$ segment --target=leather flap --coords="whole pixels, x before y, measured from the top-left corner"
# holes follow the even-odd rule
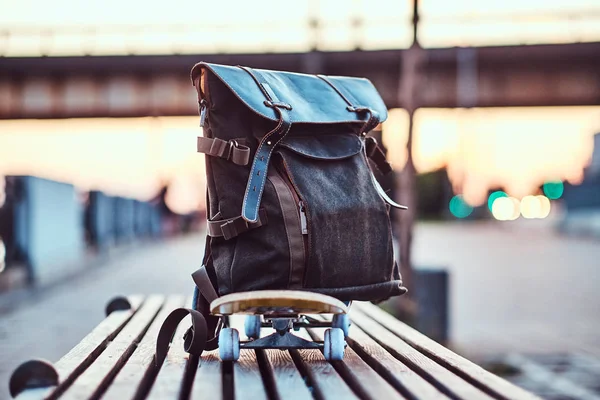
[[[290,118],[293,123],[363,123],[369,118],[368,113],[356,113],[347,109],[348,105],[340,95],[325,81],[314,75],[266,70],[259,70],[264,77],[268,84],[270,90],[274,92],[280,101],[291,105]],[[249,73],[242,68],[201,62],[195,65],[190,73],[193,83],[200,74],[201,69],[205,68],[213,73],[244,103],[257,114],[274,121],[279,120],[276,110],[264,104],[265,98],[257,83]],[[369,80],[364,78],[328,76],[328,78],[355,107],[365,107],[375,110],[379,115],[382,123],[387,117],[387,109],[377,90]]]
[[[332,134],[334,135],[308,136],[289,136],[285,138],[280,143],[280,147],[286,148],[300,155],[314,159],[329,160],[344,159],[357,154],[361,151],[362,143],[358,136],[350,134],[344,135]]]

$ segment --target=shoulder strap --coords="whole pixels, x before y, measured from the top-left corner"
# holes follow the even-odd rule
[[[380,123],[380,118],[378,113],[372,109],[362,106],[353,104],[350,98],[352,98],[350,93],[344,94],[340,88],[336,87],[334,83],[327,77],[323,75],[316,75],[321,79],[330,85],[341,97],[348,105],[347,110],[359,113],[367,112],[369,117],[361,129],[362,136],[365,136]],[[391,168],[384,155],[379,148],[374,138],[369,137],[365,141],[364,151],[366,156],[372,159],[383,174],[391,173]],[[371,178],[378,193],[386,203],[393,207],[400,209],[407,209],[407,207],[394,202],[385,192],[371,171]]]
[[[259,143],[251,168],[243,201],[242,210],[242,218],[248,222],[254,223],[258,221],[259,217],[259,208],[266,180],[268,166],[273,150],[277,145],[288,133],[292,125],[289,113],[292,109],[291,105],[281,102],[277,96],[270,87],[263,75],[259,71],[239,66],[244,70],[251,75],[259,87],[266,99],[264,104],[269,107],[274,108],[278,115],[278,125],[264,136]]]

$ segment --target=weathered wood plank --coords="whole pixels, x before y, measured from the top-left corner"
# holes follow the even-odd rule
[[[384,326],[407,343],[468,382],[496,398],[511,400],[527,400],[540,399],[536,396],[522,389],[499,377],[490,373],[481,367],[460,356],[400,321],[373,304],[364,302],[355,302],[352,307],[367,315],[379,324]]]
[[[199,367],[196,372],[191,391],[190,398],[195,400],[198,399],[215,400],[222,399],[224,396],[223,380],[221,364],[218,354],[218,350],[203,353],[199,363]]]
[[[256,354],[254,350],[241,350],[240,355],[240,359],[235,363],[233,363],[233,375],[235,399],[240,400],[247,399],[251,400],[256,399],[268,399],[267,393],[258,364]]]
[[[292,356],[300,366],[300,368],[304,368],[310,384],[312,385],[316,399],[331,400],[343,399],[346,400],[359,399],[356,395],[330,363],[326,361],[321,351],[316,349],[308,349],[304,350],[290,350]],[[305,329],[302,329],[294,334],[308,340],[313,340]]]
[[[222,369],[227,369],[232,368],[233,376],[233,383],[235,399],[240,400],[246,399],[251,400],[268,399],[267,392],[257,360],[257,353],[253,350],[246,350],[242,349],[240,352],[240,359],[231,366],[231,362],[226,362],[222,363]],[[238,315],[229,316],[229,323],[230,327],[235,328],[240,332],[240,341],[248,340],[244,333],[244,316]]]
[[[413,397],[421,399],[449,399],[443,394],[414,371],[404,364],[395,358],[357,326],[355,325],[350,328],[350,336],[347,340],[348,344],[375,370],[381,375],[398,390],[404,393],[408,397]]]
[[[331,363],[346,382],[361,398],[377,400],[386,399],[404,399],[404,397],[370,367],[349,345],[345,350],[344,361],[333,361]],[[324,329],[312,329],[308,331],[314,340],[324,340]]]
[[[187,375],[186,384],[192,387],[185,389],[190,391],[190,399],[211,399],[218,400],[222,398],[222,382],[220,362],[218,358],[218,351],[204,353],[200,359],[185,352],[183,336],[191,324],[190,318],[186,317],[180,324],[175,334],[166,358],[158,374],[147,399],[174,399],[179,397],[184,380]],[[186,304],[190,304],[192,299],[187,299]]]
[[[111,382],[115,375],[126,362],[149,325],[158,312],[164,301],[164,296],[156,295],[148,297],[144,303],[134,315],[129,322],[87,370],[67,389],[62,398],[67,399],[79,399],[84,398],[95,399],[99,398]]]
[[[65,355],[54,365],[59,375],[59,386],[52,388],[41,388],[28,390],[17,397],[18,400],[35,399],[55,397],[61,394],[104,350],[110,341],[114,338],[130,319],[143,301],[143,296],[132,296],[128,298],[133,309],[125,311],[115,311],[108,316],[90,333],[78,344]]]
[[[302,376],[298,370],[289,352],[290,351],[272,350],[266,350],[265,353],[268,366],[262,366],[266,369],[265,373],[272,373],[274,379],[275,389],[280,399],[294,399],[305,400],[312,399],[312,396]]]
[[[150,326],[139,344],[127,362],[119,372],[104,395],[105,399],[111,399],[115,398],[128,399],[133,398],[137,391],[143,392],[148,389],[141,386],[147,374],[152,375],[156,374],[156,369],[154,359],[156,344],[156,339],[160,328],[164,320],[169,314],[173,310],[184,305],[185,296],[169,296],[158,314]],[[148,378],[152,379],[153,375]]]
[[[484,399],[489,400],[491,397],[434,361],[425,356],[358,310],[354,309],[352,315],[352,321],[366,332],[372,337],[383,347],[397,358],[421,375],[438,389],[450,397],[456,399]]]

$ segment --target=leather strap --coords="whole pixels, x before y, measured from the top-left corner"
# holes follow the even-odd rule
[[[240,145],[234,140],[227,141],[217,138],[197,137],[197,151],[212,156],[222,158],[227,160],[231,160],[234,164],[244,166],[249,163],[250,155],[250,148],[246,146]]]
[[[367,107],[357,106],[352,103],[349,98],[353,97],[348,93],[344,94],[340,89],[334,85],[328,77],[321,75],[316,75],[321,79],[330,85],[341,97],[348,105],[347,110],[358,113],[368,113],[369,117],[361,129],[360,133],[364,136],[370,131],[374,129],[380,122],[380,116],[376,111]],[[376,139],[368,136],[365,140],[365,155],[373,160],[382,173],[386,174],[390,172],[391,168],[384,155],[377,145]],[[385,192],[375,177],[372,171],[370,171],[371,178],[378,193],[386,203],[393,207],[406,210],[407,207],[394,202]]]
[[[251,168],[242,206],[242,211],[241,215],[244,220],[251,223],[256,223],[259,219],[259,208],[266,180],[268,167],[271,155],[274,149],[277,145],[288,133],[292,125],[289,113],[292,109],[291,105],[281,102],[277,96],[270,87],[263,75],[259,71],[239,66],[244,70],[251,75],[259,87],[266,99],[264,103],[266,106],[274,108],[278,115],[278,125],[264,136],[259,143]]]
[[[344,94],[342,90],[335,85],[329,78],[323,75],[317,75],[317,77],[321,79],[334,89],[338,94],[346,103],[348,106],[345,108],[349,111],[357,113],[368,113],[369,117],[359,132],[364,136],[369,132],[375,128],[380,122],[380,117],[378,113],[374,110],[367,107],[358,105],[354,102],[352,102],[353,96],[349,93]]]
[[[219,296],[214,288],[207,271],[205,266],[203,266],[192,274],[192,278],[199,290],[201,295],[204,297],[209,304],[214,300],[218,298]]]
[[[161,366],[167,355],[171,340],[179,324],[187,315],[191,315],[192,327],[188,330],[184,336],[184,350],[190,354],[199,355],[205,350],[206,346],[208,332],[206,320],[202,314],[195,310],[184,308],[179,308],[172,311],[166,318],[161,327],[157,338],[155,360],[156,366]]]
[[[379,170],[383,175],[386,175],[392,171],[392,167],[388,162],[385,155],[379,146],[376,139],[370,136],[365,138],[365,148],[366,154],[375,164]]]
[[[267,214],[264,209],[260,209],[258,218],[256,222],[247,222],[242,216],[216,221],[208,221],[208,235],[211,237],[222,237],[226,240],[228,240],[239,235],[249,230],[254,229],[267,224]]]

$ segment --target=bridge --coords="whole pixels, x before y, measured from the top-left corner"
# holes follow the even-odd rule
[[[337,75],[366,76],[375,84],[389,108],[426,107],[437,108],[476,107],[600,105],[600,42],[546,45],[420,49],[415,58],[413,49],[333,52],[312,51],[305,53],[162,55],[83,56],[67,57],[0,57],[0,119],[105,117],[180,116],[197,114],[196,99],[188,76],[192,65],[200,61],[311,73]],[[407,99],[403,73],[412,66],[416,70],[414,96]]]

